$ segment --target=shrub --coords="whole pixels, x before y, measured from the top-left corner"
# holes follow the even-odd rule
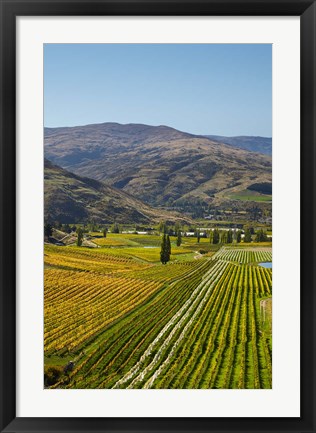
[[[63,372],[63,371],[62,367],[58,366],[45,366],[44,371],[44,385],[47,386],[51,386],[58,382]]]

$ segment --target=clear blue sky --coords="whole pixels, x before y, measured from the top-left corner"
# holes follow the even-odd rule
[[[232,136],[239,135],[254,135],[272,137],[272,46],[267,44],[59,44],[44,44],[44,122],[47,127],[72,126],[107,122],[130,123],[140,123],[152,125],[167,125],[183,131],[199,134],[208,134]]]

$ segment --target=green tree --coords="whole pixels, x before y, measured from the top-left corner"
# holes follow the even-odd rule
[[[83,238],[83,231],[81,227],[80,226],[77,230],[77,246],[82,246]]]
[[[178,229],[177,234],[177,238],[176,245],[179,247],[181,245],[182,241],[181,229]]]
[[[66,224],[64,224],[63,229],[64,232],[69,234],[70,232],[71,234],[71,229],[68,223]]]
[[[210,242],[212,245],[213,241],[213,230],[210,230],[209,236],[210,238]]]
[[[92,221],[88,223],[88,231],[91,232],[95,232],[97,231],[97,227],[94,221]]]
[[[161,245],[160,258],[161,263],[164,264],[166,263],[166,237],[165,233],[162,237]]]
[[[198,228],[196,231],[197,241],[197,243],[200,243],[200,239],[201,235],[200,236],[200,231]]]
[[[103,233],[103,237],[106,237],[107,235],[107,231],[108,231],[107,227],[104,227],[102,233]]]
[[[240,243],[241,241],[241,233],[242,235],[241,230],[238,230],[236,236],[237,243]]]
[[[233,241],[233,233],[231,229],[227,232],[227,243],[232,243]]]
[[[162,264],[166,264],[170,259],[171,249],[171,245],[169,235],[164,234],[162,238],[161,248],[160,255],[160,260]]]
[[[257,231],[255,241],[258,242],[266,242],[268,239],[266,233],[262,230],[264,229],[261,229]]]
[[[225,244],[226,242],[227,244],[227,232],[225,231],[220,231],[219,234],[220,238],[219,243]]]
[[[168,234],[170,236],[174,236],[175,234],[175,233],[172,227],[167,227],[166,234]]]
[[[218,231],[218,229],[214,229],[213,234],[213,244],[218,244],[220,239],[219,229]]]
[[[63,373],[63,370],[61,366],[45,366],[44,371],[44,382],[45,386],[49,386],[53,385],[58,382]]]
[[[244,242],[249,243],[253,240],[252,239],[251,233],[249,229],[246,229],[245,233]]]
[[[112,224],[111,228],[111,232],[114,233],[120,233],[120,229],[118,224],[115,222],[116,223]]]
[[[51,224],[50,223],[46,223],[44,226],[44,237],[45,235],[48,239],[51,235],[52,237],[53,229],[53,228]]]

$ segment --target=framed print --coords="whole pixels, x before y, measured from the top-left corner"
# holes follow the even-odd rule
[[[269,2],[253,1],[158,2],[16,2],[2,0],[1,9],[1,432],[66,431],[109,431],[314,432],[315,367],[314,226],[315,64],[315,2]]]

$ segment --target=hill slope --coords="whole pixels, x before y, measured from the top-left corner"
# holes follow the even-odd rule
[[[54,162],[80,175],[91,177],[116,187],[154,206],[170,206],[186,203],[194,204],[198,200],[207,203],[218,203],[230,199],[231,195],[244,190],[253,184],[264,183],[271,183],[272,172],[270,156],[251,152],[213,141],[206,137],[189,134],[164,126],[153,126],[132,124],[124,125],[113,123],[105,123],[69,128],[45,128],[45,155]]]
[[[53,222],[58,221],[62,223],[81,223],[91,221],[98,223],[111,223],[115,221],[119,223],[146,223],[157,222],[160,220],[167,220],[174,221],[178,219],[175,215],[162,211],[158,212],[142,202],[119,190],[92,179],[80,177],[57,166],[45,159],[44,164],[44,197],[45,219]]]
[[[272,138],[267,137],[245,136],[228,137],[222,136],[211,135],[207,135],[206,137],[218,142],[230,145],[239,148],[254,152],[256,152],[268,155],[272,155]]]

